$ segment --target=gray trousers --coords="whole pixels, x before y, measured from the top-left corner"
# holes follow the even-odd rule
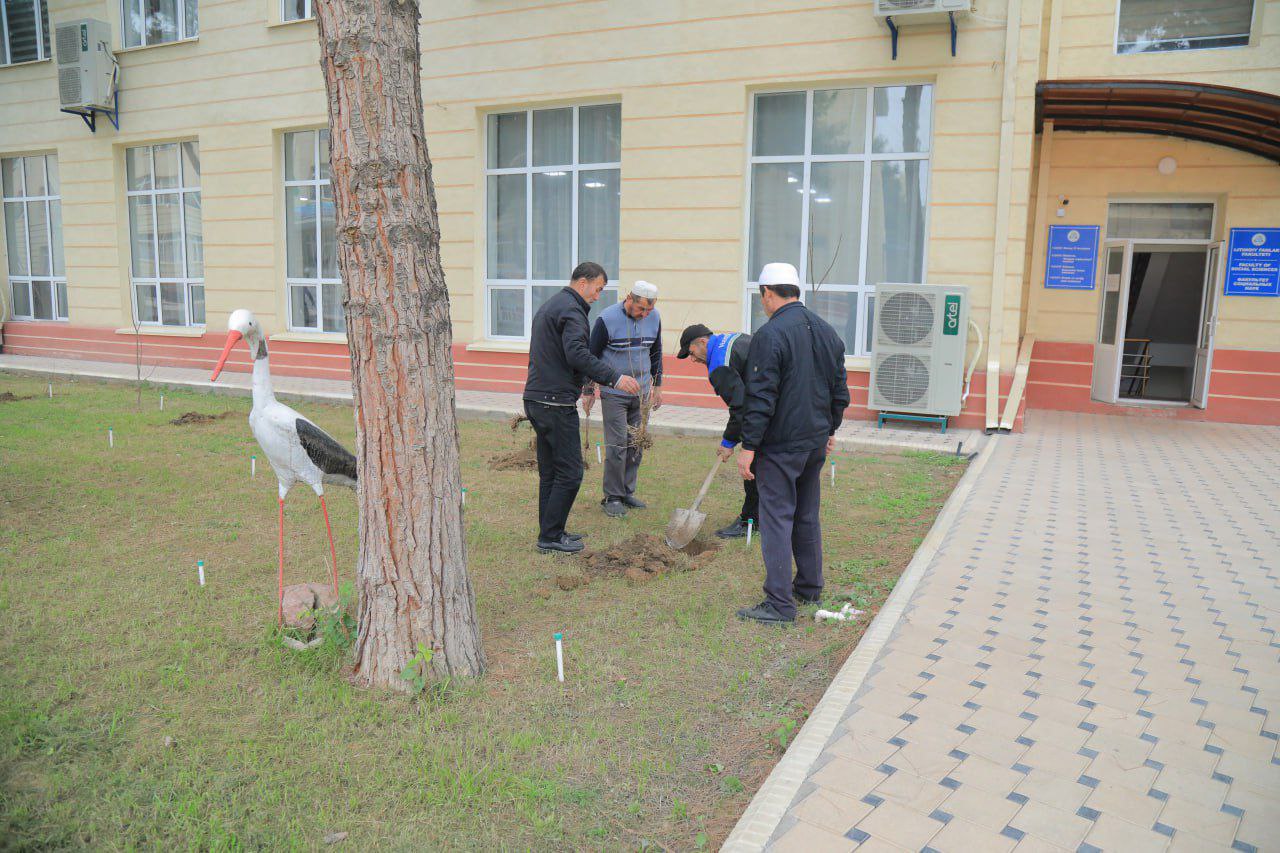
[[[605,467],[603,479],[603,491],[605,499],[633,496],[636,491],[638,472],[642,457],[642,449],[631,444],[628,426],[639,427],[641,420],[641,399],[637,396],[624,396],[602,393],[600,402],[602,414],[605,444]]]
[[[757,453],[754,468],[759,494],[759,518],[761,545],[766,571],[764,591],[767,600],[784,616],[794,616],[796,610],[792,592],[811,598],[819,597],[823,586],[820,512],[821,478],[826,452],[825,445],[812,451],[785,453]],[[793,556],[796,570],[793,582],[792,571]]]

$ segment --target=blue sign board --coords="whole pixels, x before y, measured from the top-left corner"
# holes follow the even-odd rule
[[[1280,296],[1280,228],[1232,228],[1229,236],[1224,294],[1231,296]]]
[[[1095,284],[1100,226],[1066,225],[1051,225],[1049,229],[1049,242],[1046,263],[1045,289],[1094,290]]]

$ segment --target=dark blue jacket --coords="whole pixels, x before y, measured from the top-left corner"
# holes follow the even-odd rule
[[[830,325],[797,301],[782,305],[753,336],[749,350],[742,437],[743,449],[770,452],[802,452],[821,448],[839,426],[850,400],[844,363],[845,351],[843,341]]]
[[[707,365],[709,381],[717,394],[729,408],[729,418],[722,437],[722,447],[735,447],[741,439],[742,418],[745,399],[745,379],[751,335],[739,333],[713,334],[709,339],[707,347]]]

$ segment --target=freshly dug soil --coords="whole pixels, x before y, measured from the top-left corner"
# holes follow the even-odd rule
[[[235,413],[229,411],[216,415],[206,414],[194,411],[189,411],[174,419],[170,420],[170,424],[177,426],[194,425],[208,423],[226,418],[231,416]]]
[[[32,399],[32,395],[24,396],[18,396],[11,392],[5,391],[7,392],[0,393],[0,402],[14,402],[23,400]]]
[[[489,469],[499,471],[522,470],[536,470],[538,466],[537,461],[535,440],[530,440],[527,447],[492,457],[489,462]],[[589,470],[590,466],[588,461],[584,456],[583,463],[584,470]]]
[[[536,450],[532,440],[527,447],[493,457],[489,463],[490,469],[499,471],[516,470],[537,470]]]
[[[600,551],[584,551],[582,555],[589,575],[610,576],[622,576],[630,583],[641,583],[651,580],[659,575],[675,571],[689,571],[698,569],[713,557],[718,545],[700,540],[695,540],[679,552],[667,546],[660,537],[652,534],[638,534],[632,538]]]

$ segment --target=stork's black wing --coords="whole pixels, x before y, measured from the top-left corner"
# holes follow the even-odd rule
[[[296,422],[296,429],[302,446],[310,459],[325,475],[326,481],[342,482],[349,479],[348,485],[354,485],[357,476],[355,456],[332,437],[310,421],[300,417]]]

